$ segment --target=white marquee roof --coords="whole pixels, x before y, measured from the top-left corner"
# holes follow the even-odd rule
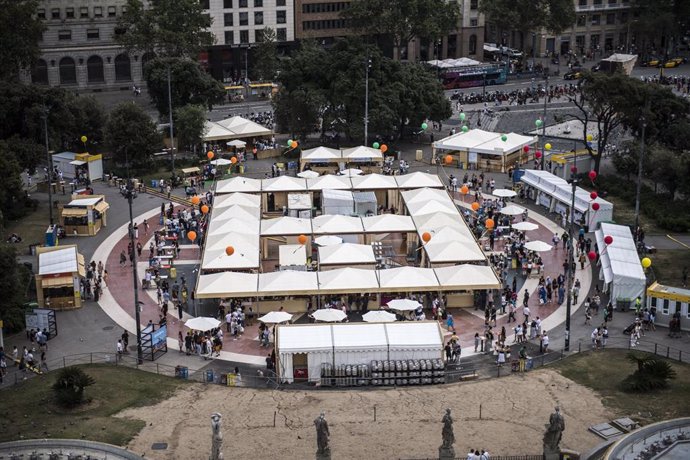
[[[407,266],[392,268],[378,271],[380,287],[385,289],[405,291],[416,291],[429,289],[433,290],[439,287],[438,281],[434,273],[433,269]]]
[[[224,271],[224,272],[208,274],[200,276],[197,287],[196,296],[200,298],[209,297],[216,297],[219,292],[224,293],[223,297],[233,296],[238,297],[248,297],[255,296],[257,292],[259,275],[254,273]]]
[[[369,147],[363,146],[359,146],[341,150],[343,159],[352,161],[353,160],[383,160],[383,154],[380,149],[376,149]]]
[[[401,195],[407,204],[420,202],[435,201],[449,202],[449,194],[444,190],[425,187],[426,188],[415,189],[401,192]]]
[[[313,179],[307,179],[307,186],[309,190],[320,190],[324,189],[339,190],[349,190],[353,187],[349,177],[330,174],[326,174]]]
[[[203,253],[201,264],[202,270],[214,270],[253,269],[258,268],[260,264],[259,257],[259,247],[238,241],[233,244],[234,252],[231,256],[227,256],[225,247],[216,249],[206,249]]]
[[[352,184],[352,188],[356,190],[365,190],[388,189],[395,189],[399,187],[394,176],[389,176],[375,173],[366,175],[352,176],[350,179]]]
[[[519,150],[526,146],[532,145],[537,142],[537,136],[525,136],[514,133],[506,133],[506,134],[490,132],[479,129],[473,129],[466,132],[460,132],[440,140],[434,143],[435,149],[471,151],[484,154],[501,155]],[[501,140],[504,135],[507,137],[506,141]]]
[[[417,231],[411,216],[392,214],[382,214],[373,216],[363,217],[361,219],[365,232],[370,233],[406,232],[412,232]]]
[[[434,270],[440,283],[446,287],[451,286],[461,289],[500,289],[502,286],[493,269],[489,266],[483,266],[467,264],[437,268]]]
[[[38,256],[38,275],[44,275],[61,274],[79,272],[79,264],[77,246],[73,246],[40,253]]]
[[[320,247],[318,249],[319,264],[324,265],[344,265],[375,264],[376,260],[372,246],[370,245],[347,243]]]
[[[265,219],[260,221],[261,229],[261,236],[276,236],[299,235],[303,234],[307,235],[312,233],[311,219],[304,219],[293,217],[285,216],[271,219]]]
[[[409,174],[394,176],[399,188],[409,189],[426,187],[437,188],[442,188],[445,186],[437,176],[432,174],[420,172],[414,172]]]
[[[258,234],[260,227],[260,220],[248,220],[233,218],[227,220],[221,221],[211,220],[207,233],[207,237],[214,235],[221,235],[229,233],[250,234]]]
[[[259,220],[261,216],[261,211],[259,207],[249,206],[245,206],[237,204],[229,206],[223,209],[216,209],[213,216],[213,221],[222,221],[232,219],[239,219],[251,221],[254,220]]]
[[[408,210],[412,216],[417,217],[429,214],[435,215],[439,213],[443,213],[451,215],[458,215],[458,211],[454,204],[448,200],[447,202],[431,200],[433,201],[426,201],[410,203],[406,203]]]
[[[301,161],[306,162],[329,162],[336,161],[342,158],[342,154],[341,150],[321,146],[315,148],[302,151],[300,157]]]
[[[482,261],[486,258],[484,254],[475,241],[438,241],[433,237],[428,243],[424,244],[424,248],[429,258],[432,263],[438,263]]]
[[[259,278],[259,294],[265,296],[283,296],[287,295],[314,292],[318,290],[318,280],[316,272],[302,271],[285,270],[276,272],[262,273]]]
[[[261,191],[262,181],[258,179],[255,179],[242,176],[237,176],[230,178],[221,180],[216,183],[216,195],[238,192],[256,193]]]
[[[262,192],[282,192],[303,191],[307,191],[306,179],[299,178],[283,175],[278,177],[262,180]]]
[[[313,233],[316,234],[336,234],[359,233],[363,233],[364,231],[361,218],[359,217],[332,214],[330,215],[323,215],[315,217],[312,221]]]
[[[595,233],[596,240],[600,255],[601,272],[599,279],[603,278],[606,284],[611,283],[611,299],[634,299],[643,294],[646,281],[646,277],[636,249],[636,245],[629,228],[625,226],[605,223],[601,223],[601,227]],[[612,236],[613,240],[612,244],[606,246],[604,239],[607,235]]]
[[[233,193],[226,195],[220,195],[213,200],[213,208],[217,210],[218,209],[225,208],[230,206],[237,205],[260,208],[261,204],[261,197],[255,194],[241,193]]]
[[[319,288],[319,293],[359,293],[378,290],[379,284],[375,270],[345,267],[337,269],[322,271],[318,272]]]

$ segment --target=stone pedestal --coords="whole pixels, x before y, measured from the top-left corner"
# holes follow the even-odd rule
[[[329,449],[328,451],[323,453],[317,452],[316,455],[316,460],[331,460],[331,454]]]
[[[547,451],[545,448],[544,453],[544,460],[559,460],[560,458],[560,452],[556,451]]]
[[[454,449],[451,445],[451,447],[445,447],[441,446],[440,448],[439,446],[439,460],[454,460],[456,456],[455,455]]]

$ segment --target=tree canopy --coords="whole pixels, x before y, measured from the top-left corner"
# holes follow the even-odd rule
[[[431,40],[440,38],[456,28],[460,19],[460,8],[457,2],[450,2],[443,0],[353,0],[348,8],[340,14],[350,22],[350,27],[374,36],[383,35],[389,35],[392,39],[399,56],[412,39],[416,37]]]
[[[0,0],[0,51],[0,61],[2,65],[0,69],[0,80],[16,79],[21,68],[30,68],[36,61],[40,54],[39,45],[45,27],[35,14],[38,7],[38,0]]]
[[[115,160],[118,164],[128,166],[134,171],[144,169],[149,166],[154,152],[160,149],[162,138],[155,125],[149,116],[141,107],[132,102],[123,102],[116,106],[111,112],[105,130],[107,144],[112,153]]]
[[[278,62],[277,58],[276,33],[274,29],[266,27],[262,30],[258,42],[254,48],[252,54],[254,61],[252,68],[255,79],[262,81],[272,81],[276,74]]]
[[[686,0],[631,0],[630,4],[631,10],[631,16],[636,18],[630,22],[631,32],[639,38],[638,49],[644,53],[653,52],[663,55],[667,52],[673,52],[669,45],[671,43],[677,44],[690,25],[690,3]]]
[[[397,138],[403,135],[407,127],[417,127],[425,120],[442,121],[451,115],[450,105],[436,76],[420,65],[400,62],[382,56],[378,48],[367,46],[357,39],[345,39],[339,41],[327,52],[309,41],[281,66],[279,78],[281,89],[274,101],[278,124],[294,134],[304,136],[321,128],[322,134],[330,129],[343,134],[350,139],[361,139],[363,135],[363,123],[365,112],[365,76],[367,61],[371,62],[369,72],[369,131],[373,136],[377,134],[383,138]]]
[[[199,0],[150,0],[148,9],[142,0],[128,0],[126,12],[119,18],[117,28],[120,33],[115,34],[115,40],[130,51],[150,52],[162,57],[195,57],[198,52],[212,45],[215,41],[214,36],[210,29],[210,17],[203,13]]]
[[[206,118],[206,108],[203,106],[190,104],[179,108],[174,111],[174,124],[175,134],[178,139],[178,149],[186,148],[196,152],[196,147],[201,144],[205,126]]]

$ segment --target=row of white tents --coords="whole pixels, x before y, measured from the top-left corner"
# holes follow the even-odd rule
[[[364,146],[360,146],[344,149],[337,149],[322,146],[311,149],[302,151],[300,158],[301,163],[327,163],[343,161],[347,162],[358,161],[371,161],[383,159],[383,153],[380,149]]]
[[[631,301],[642,295],[646,286],[646,276],[643,269],[633,236],[629,227],[607,223],[602,223],[600,227],[595,233],[596,242],[600,255],[599,259],[600,267],[599,279],[604,281],[604,292],[609,292],[609,296],[612,301],[621,300]],[[613,240],[611,244],[605,244],[605,236],[611,236]]]

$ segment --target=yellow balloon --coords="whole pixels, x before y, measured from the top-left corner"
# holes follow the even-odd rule
[[[551,150],[552,147],[550,143],[546,143],[544,146],[545,149],[547,150]]]
[[[652,264],[652,262],[650,258],[649,258],[646,257],[641,260],[641,264],[645,269],[649,268]]]
[[[588,141],[592,141],[593,139],[593,135],[589,134],[586,136],[587,140]]]
[[[82,143],[86,143],[88,139],[87,136],[83,135],[80,139]]]

